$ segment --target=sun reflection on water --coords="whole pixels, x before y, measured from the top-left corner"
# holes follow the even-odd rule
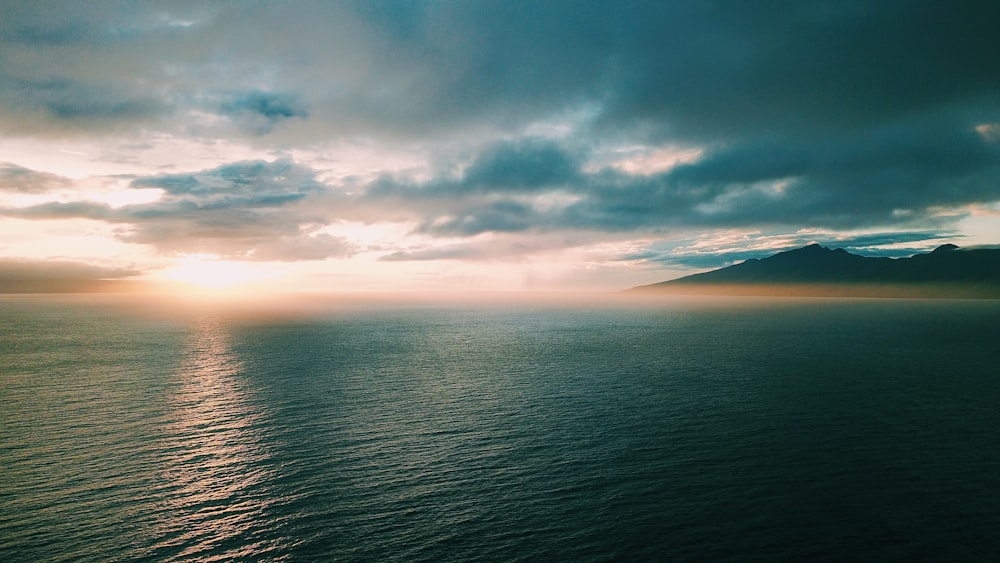
[[[263,414],[252,398],[253,391],[244,377],[244,364],[231,347],[231,335],[225,322],[216,318],[204,318],[193,325],[184,359],[176,374],[179,385],[170,399],[172,416],[163,450],[165,454],[160,472],[167,489],[160,509],[153,557],[169,559],[202,559],[260,557],[273,547],[267,540],[265,511],[273,500],[268,493],[270,476],[268,468],[269,452],[261,431]]]

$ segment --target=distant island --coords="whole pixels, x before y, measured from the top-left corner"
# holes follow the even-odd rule
[[[904,258],[866,257],[850,253],[843,249],[831,249],[815,243],[804,247],[779,253],[763,259],[752,259],[727,267],[663,282],[632,288],[629,292],[697,294],[882,297],[1000,298],[1000,249],[963,249],[951,244],[941,246],[929,253]]]

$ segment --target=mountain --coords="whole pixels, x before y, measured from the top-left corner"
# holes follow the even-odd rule
[[[954,245],[946,244],[927,254],[919,254],[906,258],[864,257],[839,249],[831,249],[815,244],[779,253],[764,259],[751,259],[729,267],[635,288],[631,291],[647,292],[817,295],[935,297],[979,297],[1000,298],[1000,249],[961,249]]]

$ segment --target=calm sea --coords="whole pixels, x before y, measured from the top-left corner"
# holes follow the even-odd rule
[[[1000,551],[1000,301],[727,299],[567,306],[543,305],[326,304],[312,311],[257,313],[193,305],[158,312],[121,297],[0,297],[0,561],[258,560],[330,561],[887,560],[998,560]]]

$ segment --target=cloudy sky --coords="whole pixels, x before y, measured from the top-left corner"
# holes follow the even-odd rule
[[[0,277],[58,275],[259,282],[304,289],[618,289],[667,279],[814,242],[871,255],[903,256],[948,242],[966,247],[1000,242],[1000,2],[586,1],[134,2],[0,1]]]

